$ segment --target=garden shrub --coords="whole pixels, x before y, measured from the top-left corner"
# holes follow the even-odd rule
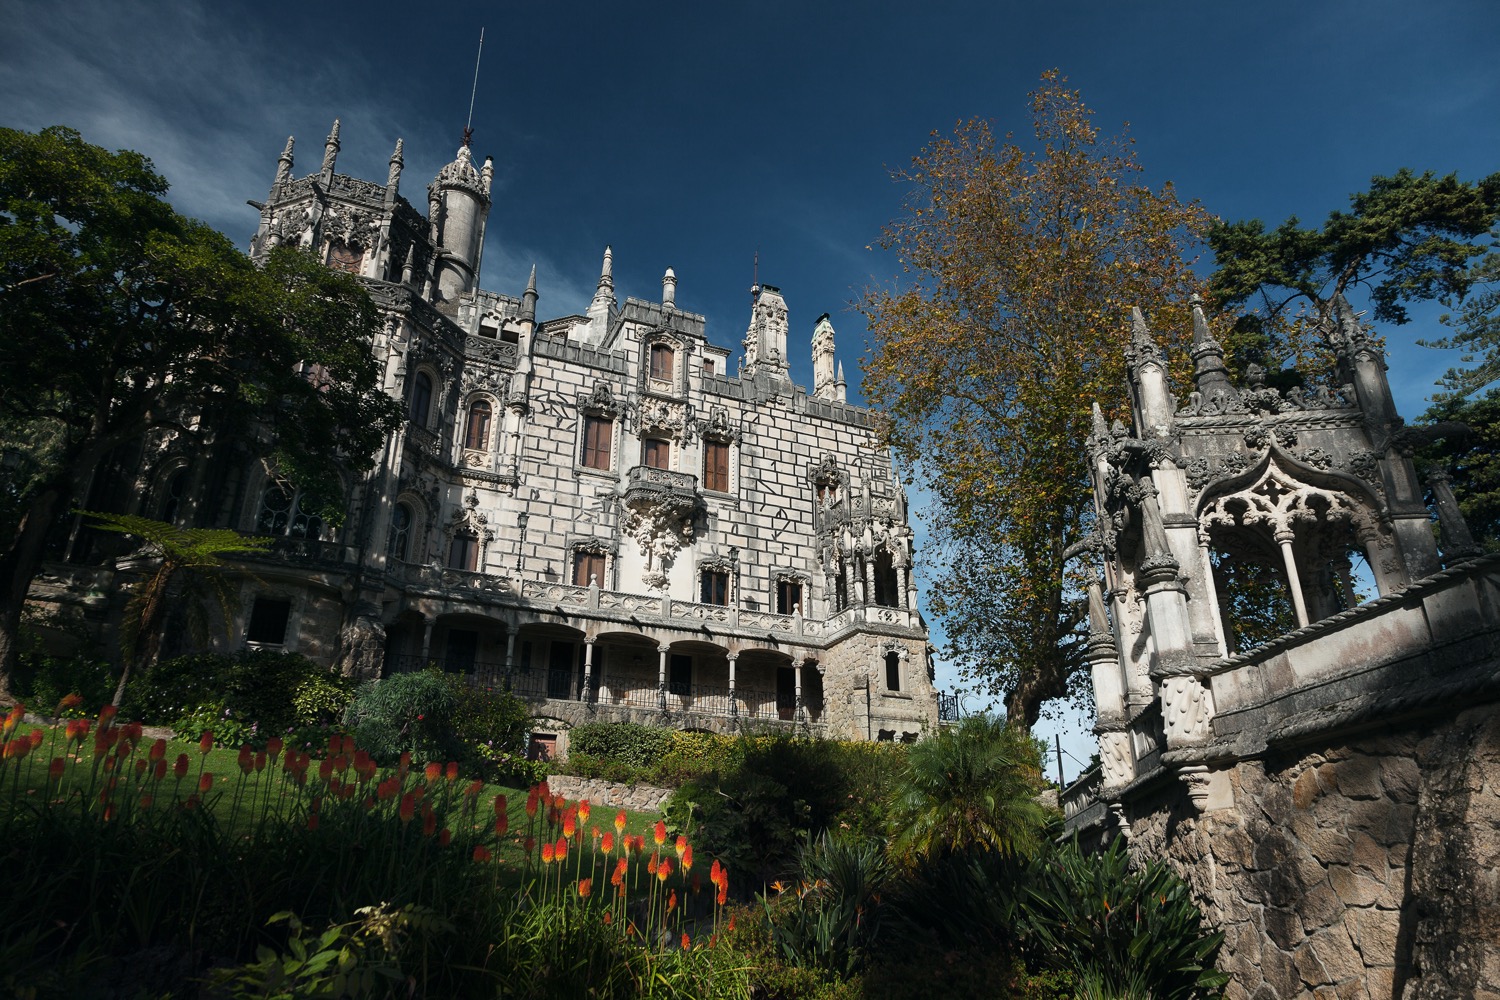
[[[353,694],[354,684],[352,680],[330,670],[304,678],[293,693],[292,706],[295,725],[299,727],[325,726],[340,722]]]
[[[633,723],[588,723],[573,728],[569,734],[570,753],[577,751],[590,756],[612,760],[643,770],[652,767],[671,749],[672,731]]]
[[[36,654],[17,656],[15,683],[20,699],[33,711],[43,715],[53,715],[66,695],[77,693],[82,700],[80,705],[66,712],[73,715],[91,712],[112,701],[118,678],[111,664],[86,656],[59,657]]]
[[[824,834],[804,844],[798,853],[798,877],[795,884],[765,905],[774,944],[783,959],[792,965],[817,968],[843,979],[862,970],[877,936],[884,910],[880,897],[892,875],[881,842],[872,839]]]
[[[439,670],[397,674],[382,680],[367,681],[358,688],[346,711],[344,722],[354,735],[357,742],[378,761],[388,764],[404,752],[409,752],[418,760],[455,760],[463,752],[450,721],[459,703],[455,687]]]
[[[1024,944],[1035,961],[1071,971],[1098,996],[1151,997],[1160,1000],[1182,1000],[1220,996],[1229,976],[1216,970],[1214,962],[1224,937],[1223,932],[1208,933],[1186,883],[1155,858],[1134,869],[1120,837],[1103,852],[1087,854],[1072,840],[1038,857],[1028,869],[1020,910]]]
[[[168,725],[190,738],[209,728],[220,745],[237,746],[247,740],[258,742],[313,723],[305,713],[318,713],[321,705],[329,709],[341,696],[347,699],[348,682],[304,656],[268,650],[248,650],[233,654],[197,653],[158,661],[135,676],[127,687],[121,713],[149,724]]]

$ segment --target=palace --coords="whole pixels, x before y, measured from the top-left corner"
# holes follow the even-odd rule
[[[570,725],[590,719],[649,721],[710,730],[777,724],[844,738],[914,741],[939,720],[927,632],[917,608],[906,500],[872,412],[848,403],[827,314],[809,331],[816,379],[811,394],[788,376],[788,306],[777,287],[758,285],[741,358],[706,339],[704,317],[677,308],[675,273],[666,269],[658,301],[616,297],[609,247],[587,314],[539,319],[537,274],[517,296],[484,290],[477,285],[493,175],[489,160],[476,168],[467,142],[428,187],[425,218],[400,193],[404,155],[398,140],[384,185],[336,173],[340,126],[335,122],[316,173],[294,177],[292,139],[287,142],[251,244],[252,258],[293,243],[362,278],[383,317],[375,344],[388,392],[406,402],[406,418],[366,476],[346,483],[347,517],[337,530],[315,514],[316,506],[242,442],[203,454],[180,453],[169,439],[150,445],[137,475],[138,513],[188,524],[225,525],[278,539],[272,555],[242,564],[240,607],[229,645],[293,650],[367,678],[434,664],[525,696],[537,714],[537,747],[548,753]]]

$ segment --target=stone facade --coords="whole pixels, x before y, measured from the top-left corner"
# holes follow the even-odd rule
[[[859,738],[913,739],[938,723],[927,631],[917,607],[905,498],[872,412],[850,404],[826,314],[805,334],[818,379],[814,393],[790,381],[788,367],[789,310],[778,288],[757,286],[738,371],[731,371],[733,352],[706,339],[704,318],[677,307],[677,275],[667,269],[659,302],[616,296],[609,248],[587,314],[539,319],[537,274],[518,295],[479,288],[480,255],[491,204],[491,163],[475,166],[467,142],[428,187],[424,215],[401,195],[403,147],[398,141],[384,185],[336,173],[340,128],[334,123],[317,173],[297,178],[289,139],[250,246],[253,258],[290,242],[359,277],[381,310],[374,350],[383,365],[385,390],[406,404],[408,420],[390,438],[369,475],[347,482],[348,517],[337,531],[315,515],[312,503],[266,465],[264,445],[226,442],[209,454],[188,453],[169,437],[149,442],[134,485],[140,513],[192,524],[231,526],[278,539],[273,555],[246,564],[231,644],[292,649],[367,678],[435,664],[526,696],[558,730],[585,719],[628,719],[719,731],[747,725],[789,726]]]
[[[1479,558],[1439,469],[1420,479],[1410,459],[1422,432],[1405,427],[1392,406],[1381,352],[1342,301],[1332,344],[1345,382],[1335,391],[1279,393],[1252,377],[1247,389],[1231,385],[1201,310],[1195,308],[1194,389],[1181,407],[1169,393],[1165,367],[1138,313],[1131,354],[1133,427],[1096,422],[1092,454],[1106,585],[1091,590],[1089,656],[1098,708],[1101,764],[1062,795],[1069,827],[1095,842],[1126,835],[1133,851],[1168,859],[1190,882],[1209,919],[1227,934],[1219,965],[1234,975],[1230,998],[1500,998],[1500,557]],[[1236,567],[1254,568],[1262,600],[1275,588],[1295,629],[1258,647],[1238,640],[1232,606]],[[1350,564],[1362,556],[1379,596],[1362,600]],[[1429,495],[1441,523],[1435,537]]]

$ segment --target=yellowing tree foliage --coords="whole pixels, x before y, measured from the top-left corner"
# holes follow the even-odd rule
[[[1140,306],[1176,357],[1175,371],[1184,372],[1180,349],[1189,342],[1188,298],[1200,289],[1187,258],[1210,221],[1205,211],[1179,200],[1171,186],[1146,187],[1128,136],[1101,136],[1079,94],[1054,70],[1031,96],[1036,144],[1025,148],[976,119],[931,142],[897,178],[912,185],[907,212],[887,227],[881,245],[897,254],[903,271],[894,287],[868,289],[859,306],[871,325],[871,346],[864,362],[865,395],[890,416],[890,439],[912,480],[929,495],[931,610],[944,622],[947,653],[979,689],[1004,696],[1010,719],[1032,726],[1044,701],[1081,693],[1083,606],[1069,580],[1068,561],[1083,549],[1094,512],[1084,449],[1095,399],[1112,415],[1127,416],[1124,348],[1129,338],[1129,307]]]

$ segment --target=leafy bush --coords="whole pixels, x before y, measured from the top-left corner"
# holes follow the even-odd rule
[[[170,726],[179,738],[190,740],[200,738],[205,731],[212,733],[216,744],[225,747],[237,747],[253,740],[258,735],[249,724],[235,718],[222,702],[212,702],[195,706],[170,722]],[[275,732],[268,732],[263,738],[269,738]]]
[[[1099,997],[1146,997],[1169,1000],[1220,996],[1229,977],[1213,966],[1224,933],[1207,933],[1186,884],[1161,862],[1151,859],[1135,871],[1119,837],[1102,853],[1085,854],[1074,840],[1037,859],[1030,868],[1020,910],[1026,947],[1036,960],[1073,971]]]
[[[823,835],[805,844],[798,853],[799,878],[796,885],[765,905],[775,946],[785,960],[796,966],[816,968],[846,978],[862,969],[878,932],[883,910],[879,898],[891,876],[880,841]]]
[[[449,720],[455,737],[466,752],[464,758],[474,760],[495,759],[495,755],[523,753],[529,727],[530,711],[526,704],[509,691],[475,687],[467,683],[461,675],[442,674],[455,695],[455,705]]]
[[[606,759],[644,770],[651,768],[671,750],[673,734],[671,730],[630,723],[588,723],[573,728],[569,734],[570,753],[579,752],[592,757]]]
[[[332,724],[341,720],[352,696],[354,684],[351,680],[331,671],[327,671],[306,678],[298,685],[293,695],[292,704],[295,725],[301,727]]]
[[[388,762],[409,751],[417,760],[455,760],[462,752],[451,721],[459,702],[455,687],[440,671],[428,670],[420,672],[397,674],[382,680],[367,681],[358,688],[346,711],[345,722],[359,743],[378,761]]]
[[[267,650],[247,650],[235,654],[199,653],[158,661],[133,679],[127,688],[121,713],[149,724],[169,725],[181,732],[188,733],[177,725],[180,720],[192,720],[192,724],[212,729],[220,745],[240,745],[226,737],[227,729],[236,725],[260,740],[284,733],[294,726],[308,724],[303,711],[319,712],[319,705],[331,705],[348,686],[342,678],[301,655]],[[221,721],[208,723],[211,710]],[[305,698],[306,706],[299,707],[299,697]]]
[[[16,687],[22,701],[32,710],[43,715],[53,715],[65,696],[76,693],[83,699],[80,705],[65,712],[75,716],[87,711],[94,711],[112,701],[118,677],[110,664],[86,656],[58,657],[32,654],[19,656],[16,674]]]

